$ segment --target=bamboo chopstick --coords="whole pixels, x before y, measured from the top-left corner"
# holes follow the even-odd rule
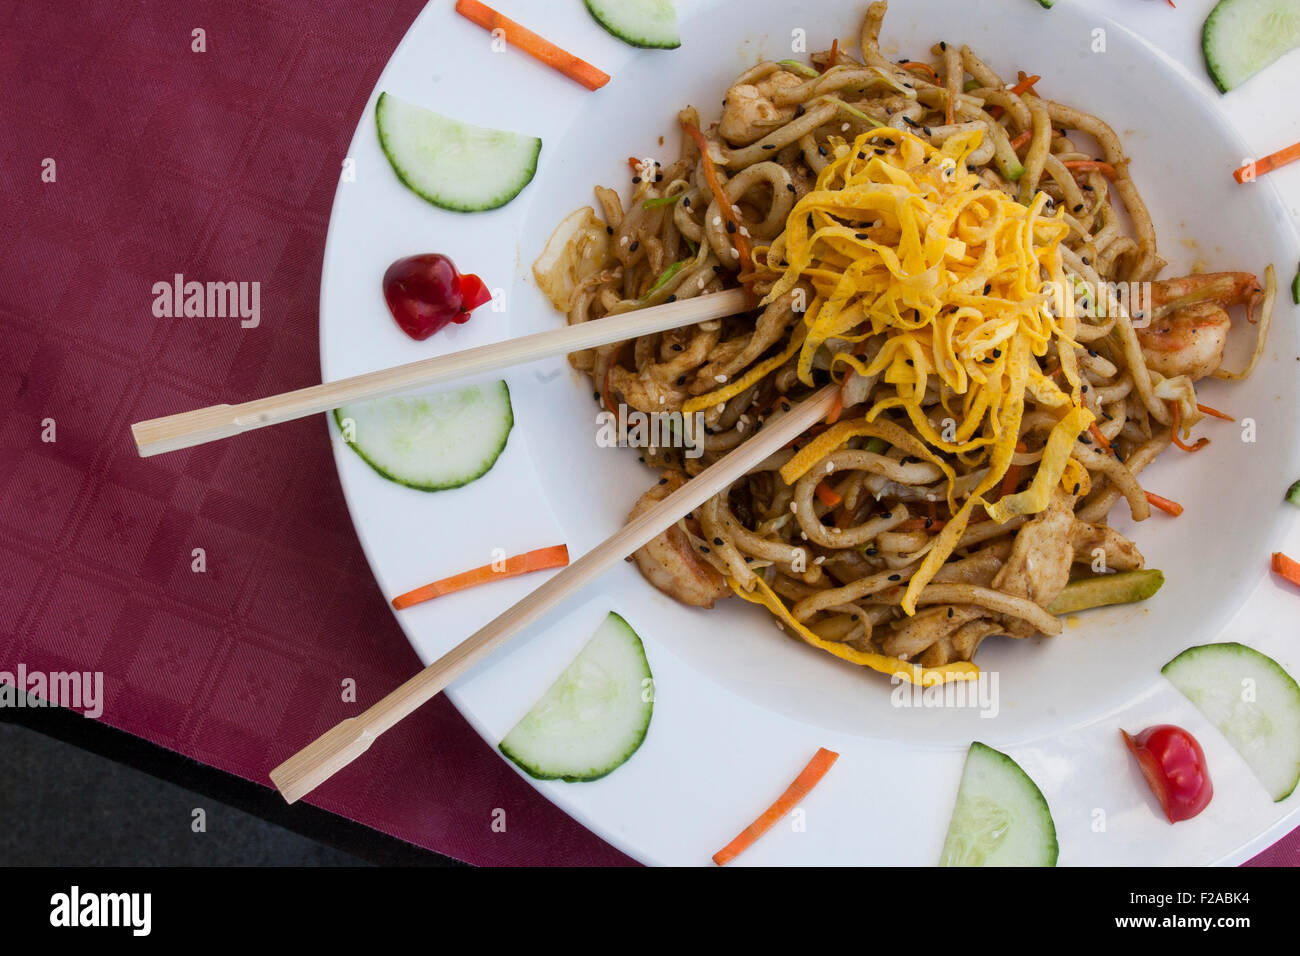
[[[687,299],[482,346],[235,405],[224,404],[140,422],[131,428],[141,458],[229,437],[258,428],[332,410],[346,404],[392,396],[533,361],[732,315],[747,310],[744,290],[734,289]]]
[[[509,638],[544,615],[613,564],[634,552],[688,513],[744,475],[753,466],[782,448],[830,412],[838,387],[830,384],[794,407],[789,413],[769,419],[763,430],[746,441],[515,604],[357,717],[346,719],[271,771],[271,780],[290,804],[298,800],[366,751],[376,738],[438,693]]]

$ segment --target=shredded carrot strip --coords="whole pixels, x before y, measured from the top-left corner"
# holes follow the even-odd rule
[[[1179,448],[1187,452],[1196,452],[1209,443],[1209,439],[1204,436],[1191,445],[1186,444],[1180,439],[1181,421],[1181,409],[1178,402],[1171,402],[1172,418],[1171,434],[1173,443]]]
[[[1279,151],[1264,157],[1256,162],[1247,164],[1235,171],[1233,175],[1238,183],[1246,183],[1259,176],[1296,161],[1300,159],[1300,141]]]
[[[1010,88],[1010,92],[1019,95],[1027,92],[1033,95],[1037,95],[1034,85],[1041,80],[1041,75],[1028,75],[1023,71],[1018,71],[1018,82]]]
[[[697,143],[701,156],[701,165],[711,192],[719,205],[722,216],[736,227],[736,232],[729,234],[740,260],[741,273],[751,273],[753,269],[752,253],[749,241],[740,231],[742,225],[718,178],[716,169],[709,152],[707,140],[699,128],[686,122],[682,128]],[[746,292],[750,299],[756,299],[751,286],[745,283]]]
[[[641,160],[633,156],[629,156],[627,161],[630,168],[635,172],[640,169],[642,160]]]
[[[918,61],[904,61],[897,64],[902,68],[910,71],[921,70],[929,74],[932,79],[937,83],[939,79],[937,71],[928,64]]]
[[[531,551],[507,558],[503,561],[483,566],[436,581],[393,598],[392,605],[395,609],[402,609],[452,593],[487,583],[540,570],[567,566],[570,562],[566,544]]]
[[[726,846],[712,856],[715,864],[722,866],[734,859],[751,846],[777,822],[798,805],[820,781],[838,758],[839,754],[820,747],[814,756],[782,795],[760,816]]]
[[[1019,82],[1008,88],[1009,93],[1017,95],[1027,92],[1031,92],[1037,95],[1032,86],[1042,78],[1038,75],[1028,76],[1022,71],[1018,71]],[[996,119],[1002,116],[1004,109],[999,106],[993,106],[988,111],[990,116]]]
[[[1094,422],[1089,425],[1089,433],[1096,442],[1108,452],[1114,451],[1109,441],[1100,430],[1096,423]]]
[[[1090,160],[1082,161],[1068,161],[1061,163],[1065,168],[1078,171],[1099,170],[1109,179],[1113,180],[1117,178],[1117,172],[1111,164],[1106,162]]]
[[[843,401],[843,389],[841,388],[836,394],[835,399],[825,420],[826,425],[834,425],[839,418],[844,408]]]
[[[1026,130],[1010,141],[1010,145],[1013,151],[1017,151],[1031,140],[1032,136],[1032,131]]]
[[[1000,496],[1005,497],[1013,493],[1018,485],[1021,476],[1022,466],[1014,463],[1009,466],[1003,478],[1000,490]],[[1021,441],[1016,443],[1015,448],[1017,452],[1023,453],[1027,451],[1027,445]]]
[[[842,503],[843,499],[839,494],[832,489],[828,483],[822,481],[816,486],[815,491],[816,497],[829,508],[833,509],[837,507]]]
[[[1182,514],[1184,509],[1181,504],[1146,490],[1145,494],[1149,503],[1154,507],[1176,517]]]
[[[488,6],[476,0],[457,0],[455,11],[477,25],[491,32],[499,29],[508,44],[517,47],[538,60],[593,91],[602,87],[610,81],[610,76],[587,62],[566,51]]]
[[[1300,587],[1300,563],[1281,552],[1275,552],[1272,556],[1271,568],[1273,572],[1296,586]]]
[[[1225,413],[1207,405],[1198,403],[1197,407],[1202,413],[1212,417],[1227,421],[1235,421],[1235,418]]]

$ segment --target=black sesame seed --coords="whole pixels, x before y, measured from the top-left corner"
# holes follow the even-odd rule
[[[639,184],[642,182],[642,178],[639,176],[635,176],[631,179],[633,184]]]
[[[855,233],[855,238],[859,240],[866,240],[869,238],[867,234],[859,232],[860,233]]]
[[[629,247],[629,252],[633,253],[637,251],[639,247],[639,241],[633,241]]]
[[[984,289],[983,294],[987,296],[991,291],[992,287],[991,283],[987,283]]]
[[[949,607],[947,613],[947,617],[952,618],[954,615],[954,609],[951,607]]]
[[[914,128],[915,128],[919,125],[909,117],[904,114],[903,119],[906,124]]]
[[[709,553],[710,549],[706,546],[701,545],[700,548],[701,552],[705,553]]]
[[[1080,212],[1085,208],[1083,203],[1079,203],[1074,206],[1072,211],[1076,213]]]
[[[1097,358],[1099,354],[1093,348],[1087,349],[1087,353],[1090,357]]]
[[[806,109],[801,103],[797,108],[795,112],[795,117],[799,117],[803,116],[806,111]]]
[[[606,228],[607,234],[612,235],[614,234],[614,230],[612,226],[607,226]]]
[[[601,396],[599,391],[594,391],[593,394],[594,399],[598,401],[600,400]]]
[[[928,126],[923,126],[922,129],[924,133],[925,133],[927,137],[932,135],[932,129]]]
[[[793,183],[790,183],[786,185],[787,190],[793,193],[798,191]]]
[[[942,41],[941,41],[939,45],[941,50],[946,52],[947,48],[946,42]]]
[[[874,148],[873,151],[876,155],[886,155],[886,150],[882,148]]]
[[[1081,257],[1081,260],[1084,265],[1088,265],[1090,264],[1090,260],[1089,258],[1085,256],[1086,257]]]
[[[864,151],[859,151],[856,157],[860,160],[866,160],[866,155]]]
[[[892,518],[892,512],[884,512],[880,517],[885,520],[888,520]]]
[[[1080,483],[1076,482],[1073,487],[1072,493],[1076,495],[1079,493],[1081,487]]]
[[[775,144],[764,144],[762,147],[763,150],[773,150],[777,148]]]
[[[715,537],[713,540],[713,544],[716,546],[720,546],[723,545],[723,540],[719,537]]]
[[[818,153],[824,157],[828,154],[824,146],[818,146]]]
[[[673,351],[679,352],[682,351],[684,347],[680,344],[674,343],[671,347]]]
[[[1085,184],[1080,187],[1085,191],[1091,192],[1094,191],[1093,187],[1087,184]]]
[[[893,581],[901,581],[901,574],[896,574],[889,575],[888,580]]]
[[[875,556],[878,554],[878,550],[874,547],[870,547],[865,550],[865,554],[869,556]]]
[[[667,483],[667,479],[666,478],[663,478],[659,479],[658,484],[662,486],[663,485]]]
[[[716,264],[712,267],[715,274],[720,275],[724,271],[721,265]]]
[[[680,387],[680,386],[684,385],[686,380],[686,376],[682,375],[684,376],[679,376],[676,380],[675,384]]]
[[[746,556],[743,560],[747,563],[751,563],[754,559],[750,556]]]
[[[726,225],[726,230],[729,234],[733,234],[737,231],[735,222],[728,221]]]
[[[995,358],[1001,357],[1002,353],[1000,349],[995,348],[992,353]]]

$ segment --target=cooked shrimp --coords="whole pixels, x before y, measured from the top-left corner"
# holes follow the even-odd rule
[[[797,106],[777,106],[770,97],[779,89],[797,86],[803,82],[797,75],[783,70],[777,70],[756,84],[736,84],[727,91],[724,109],[719,127],[719,134],[733,146],[749,145],[764,137],[774,128],[792,120]]]
[[[1248,317],[1263,296],[1257,276],[1246,272],[1224,272],[1180,277],[1153,283],[1150,306],[1152,314],[1146,326],[1135,329],[1149,368],[1166,377],[1185,375],[1195,382],[1219,369],[1231,322],[1226,307],[1247,304]]]
[[[1221,364],[1231,320],[1225,310],[1213,302],[1202,302],[1179,310],[1167,317],[1155,319],[1148,327],[1135,329],[1147,366],[1167,378],[1185,374],[1194,382],[1213,373]]]
[[[687,536],[678,525],[674,525],[632,554],[633,558],[642,575],[658,590],[684,604],[711,609],[716,600],[730,596],[732,592],[722,575],[695,553]],[[665,471],[662,476],[664,483],[655,485],[640,498],[628,516],[630,520],[642,513],[682,485],[686,479],[677,471]]]

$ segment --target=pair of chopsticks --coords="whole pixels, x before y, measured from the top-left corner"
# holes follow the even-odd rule
[[[781,449],[829,413],[838,388],[830,384],[787,412],[767,420],[764,429],[653,506],[358,716],[343,721],[270,772],[270,778],[288,802],[294,803],[366,751],[377,737],[433,697],[511,637],[546,614],[609,567],[632,554],[685,515],[741,478],[753,465]],[[747,309],[744,290],[730,290],[471,349],[233,406],[221,405],[139,423],[131,428],[141,457],[193,446],[269,425],[331,410],[345,404],[387,397],[515,365],[736,314]]]

